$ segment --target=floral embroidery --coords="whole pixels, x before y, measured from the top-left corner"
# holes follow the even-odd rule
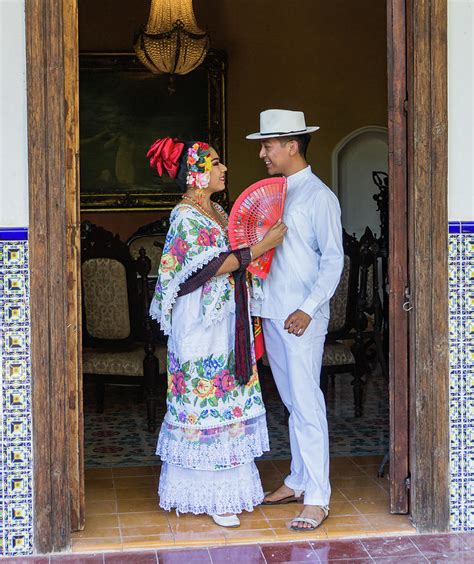
[[[167,254],[162,255],[161,262],[161,268],[163,272],[167,272],[175,270],[177,263],[177,258],[170,253],[165,253]],[[159,291],[161,296],[162,287],[160,282],[159,287]],[[158,294],[158,283],[155,289],[156,294]]]
[[[179,371],[173,374],[172,373],[171,384],[171,394],[180,400],[184,394],[186,394],[187,390],[184,376],[183,372]]]
[[[181,237],[177,237],[173,243],[170,249],[172,255],[176,257],[177,261],[181,264],[183,263],[187,252],[189,250],[189,246],[187,242]]]
[[[215,386],[213,381],[204,379],[199,379],[193,392],[195,394],[200,398],[205,398],[215,394]]]
[[[152,318],[158,320],[164,333],[169,335],[171,330],[171,321],[172,307],[179,291],[180,285],[198,269],[220,254],[229,250],[229,244],[225,233],[216,227],[214,223],[189,206],[181,204],[175,207],[171,215],[171,225],[166,238],[159,269],[156,288],[150,311]],[[203,288],[204,298],[202,302],[201,314],[205,327],[210,325],[232,311],[234,307],[233,290],[228,276],[224,275],[214,277],[205,284]]]
[[[219,428],[232,428],[232,433],[245,433],[237,423],[261,416],[265,412],[255,362],[253,375],[246,386],[238,385],[235,379],[235,362],[233,349],[226,350],[227,342],[232,347],[233,339],[229,338],[218,352],[204,355],[200,348],[191,354],[187,348],[184,353],[173,343],[168,350],[168,382],[166,423],[183,429],[187,442],[211,441],[220,433]],[[194,272],[221,253],[229,250],[229,244],[225,233],[219,229],[213,221],[203,216],[191,206],[180,204],[172,211],[170,228],[166,238],[153,302],[150,310],[152,317],[159,321],[164,332],[170,336],[173,306],[181,284]],[[222,331],[216,324],[235,311],[233,276],[222,275],[213,277],[204,284],[199,295],[195,295],[199,324],[207,338],[212,340],[212,331]],[[182,353],[186,358],[178,358]]]
[[[264,411],[259,380],[255,365],[252,377],[247,385],[241,386],[237,384],[234,377],[235,363],[233,350],[228,355],[224,354],[199,359],[181,364],[173,352],[168,352],[168,391],[167,395],[168,411],[167,421],[171,423],[201,427],[233,422],[260,414]]]
[[[198,234],[197,241],[198,245],[205,246],[213,246],[216,244],[217,238],[220,233],[218,229],[214,228],[208,229],[200,228]]]

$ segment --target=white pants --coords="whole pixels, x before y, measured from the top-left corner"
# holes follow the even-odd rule
[[[329,454],[328,429],[324,397],[320,387],[320,375],[325,336],[320,334],[315,324],[311,323],[302,336],[297,337],[288,333],[284,328],[284,320],[263,319],[263,328],[266,350],[272,372],[281,398],[290,413],[289,422],[289,434],[292,459],[291,463],[290,474],[285,480],[285,485],[294,490],[305,491],[304,500],[305,505],[328,505],[331,491],[329,480]]]

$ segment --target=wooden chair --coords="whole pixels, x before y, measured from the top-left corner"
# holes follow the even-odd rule
[[[366,325],[363,336],[364,342],[364,349],[367,356],[367,349],[373,345],[375,346],[375,356],[380,367],[385,380],[388,381],[388,370],[386,357],[384,347],[384,337],[383,332],[386,325],[384,321],[384,310],[380,294],[379,273],[379,267],[381,256],[379,250],[379,242],[369,227],[367,227],[360,241],[360,279],[359,283],[361,288],[366,288],[365,296],[361,296],[361,304],[363,302],[361,314],[366,316],[368,323],[365,323],[364,319],[359,320],[361,325]]]
[[[328,376],[333,384],[337,374],[349,373],[353,375],[352,382],[356,417],[362,415],[363,397],[363,376],[366,372],[366,366],[360,320],[361,303],[363,290],[360,286],[360,261],[359,244],[356,238],[347,234],[344,229],[343,234],[344,258],[344,266],[340,282],[333,297],[330,302],[330,318],[323,356],[321,376],[321,388],[326,398],[328,389]]]
[[[125,242],[129,248],[131,256],[136,259],[139,255],[140,248],[144,248],[147,255],[151,261],[150,279],[156,279],[157,273],[161,258],[167,232],[169,228],[169,217],[166,216],[154,222],[145,225],[140,228]]]
[[[148,312],[149,304],[148,276],[151,262],[142,248],[136,261],[131,257],[127,245],[104,229],[87,222],[81,228],[83,319],[83,378],[95,382],[97,394],[97,410],[102,413],[104,406],[105,385],[140,386],[143,390],[147,408],[148,429],[154,432],[156,425],[156,407],[159,396],[160,366],[166,369],[166,345],[158,346],[156,355]]]
[[[170,224],[168,215],[156,221],[148,224],[139,228],[126,242],[129,248],[131,256],[136,259],[139,257],[140,249],[144,249],[151,262],[148,287],[150,295],[153,295],[158,271],[165,242],[166,235]],[[161,330],[158,323],[154,320],[150,320],[154,341],[162,345],[166,345],[168,339]]]

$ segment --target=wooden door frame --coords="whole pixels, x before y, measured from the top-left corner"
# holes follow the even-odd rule
[[[81,373],[81,313],[78,277],[80,253],[78,158],[79,153],[78,88],[78,27],[77,0],[25,0],[26,35],[28,128],[29,208],[31,343],[34,494],[34,536],[35,550],[40,553],[64,550],[70,545],[71,531],[80,528],[84,522],[83,507],[83,485],[78,482],[82,477],[83,451],[81,408],[82,398],[81,379],[77,375]]]
[[[84,516],[79,513],[84,501],[72,493],[82,491],[77,479],[83,460],[77,444],[82,428],[79,406],[80,398],[80,300],[78,286],[79,259],[78,154],[78,45],[77,0],[26,0],[26,30],[29,168],[32,376],[35,548],[40,553],[63,550],[69,546],[71,529],[82,526]],[[414,521],[420,531],[446,531],[449,526],[449,465],[447,237],[447,71],[446,47],[447,27],[447,0],[386,0],[389,12],[406,7],[406,26],[393,31],[406,34],[406,86],[397,90],[389,105],[391,120],[389,130],[395,143],[391,157],[397,164],[407,153],[407,187],[409,238],[409,261],[413,308],[408,317],[410,340],[410,432],[411,510]],[[407,111],[403,136],[399,130],[401,114]],[[394,298],[400,306],[402,298],[399,285]]]

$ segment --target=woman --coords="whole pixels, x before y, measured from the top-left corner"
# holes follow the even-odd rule
[[[269,449],[265,414],[256,367],[248,304],[248,288],[245,270],[251,260],[282,243],[286,228],[281,222],[271,229],[263,241],[253,247],[231,252],[227,236],[227,217],[223,209],[211,200],[211,195],[225,189],[226,168],[213,148],[202,142],[184,143],[168,138],[155,141],[148,154],[151,164],[161,176],[166,171],[184,191],[183,200],[173,210],[159,270],[156,290],[150,311],[168,337],[168,375],[167,412],[158,438],[157,453],[163,461],[159,486],[160,506],[167,510],[174,508],[179,512],[206,513],[220,526],[237,526],[241,523],[236,515],[244,510],[250,511],[263,500],[263,491],[254,459]],[[258,299],[259,283],[254,279],[252,292]]]

